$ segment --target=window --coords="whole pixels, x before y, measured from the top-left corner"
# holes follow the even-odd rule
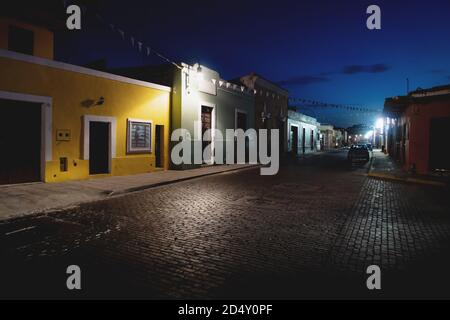
[[[127,153],[151,153],[151,146],[152,122],[144,120],[128,119],[127,146]]]
[[[34,49],[33,51],[34,43],[34,34],[32,31],[13,26],[9,26],[9,32],[8,49],[12,51],[30,55],[33,55]]]

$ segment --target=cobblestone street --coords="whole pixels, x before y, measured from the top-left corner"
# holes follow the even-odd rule
[[[360,297],[389,298],[401,297],[434,298],[450,297],[449,253],[450,245],[450,202],[448,188],[405,184],[367,178],[368,165],[353,168],[346,163],[346,152],[338,151],[295,160],[285,160],[277,176],[260,176],[257,168],[205,177],[89,203],[59,211],[19,218],[0,222],[0,297],[5,298],[176,298],[356,298]],[[366,289],[366,268],[373,264],[380,265],[382,273],[382,291],[372,292]],[[73,264],[80,265],[82,272],[82,291],[66,290],[66,267]]]

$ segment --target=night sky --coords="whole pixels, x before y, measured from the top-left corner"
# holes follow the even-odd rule
[[[87,7],[82,31],[57,34],[56,59],[82,65],[102,58],[107,59],[108,67],[163,63],[158,57],[147,58],[131,45],[130,35],[147,44],[174,60],[190,63],[198,62],[219,71],[223,79],[231,79],[254,71],[288,89],[293,97],[312,99],[335,104],[361,105],[376,110],[382,110],[385,97],[406,94],[406,78],[410,78],[410,88],[428,87],[450,83],[450,0],[409,1],[405,0],[349,0],[255,1],[251,0],[203,1],[159,1],[118,0]],[[377,116],[339,109],[309,107],[302,111],[316,117],[319,121],[347,127],[359,123],[371,124]],[[372,4],[380,5],[382,12],[382,30],[370,31],[366,28],[366,8]],[[127,37],[124,41],[119,34],[93,18],[97,11],[106,21],[125,31]]]

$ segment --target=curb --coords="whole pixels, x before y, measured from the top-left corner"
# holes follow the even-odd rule
[[[225,169],[222,171],[213,172],[177,179],[139,186],[116,191],[102,191],[97,197],[83,201],[73,202],[53,207],[40,208],[29,211],[25,211],[8,216],[0,217],[0,223],[7,221],[12,221],[30,217],[36,217],[42,215],[47,215],[50,213],[77,207],[83,204],[106,200],[112,197],[117,196],[125,195],[129,193],[135,192],[158,187],[160,186],[167,185],[194,179],[215,175],[237,171],[254,169],[263,166],[259,164],[255,164],[244,167]]]
[[[107,195],[107,198],[110,197],[122,195],[134,192],[136,192],[171,184],[177,183],[204,177],[237,171],[244,170],[254,169],[262,166],[259,164],[248,166],[245,167],[227,169],[225,170],[216,172],[206,173],[194,176],[187,177],[166,181],[165,181],[138,186],[112,192]]]
[[[446,187],[447,185],[446,183],[421,179],[415,178],[403,178],[388,174],[380,173],[369,172],[368,177],[377,179],[384,180],[399,182],[415,184],[429,185],[431,186]]]

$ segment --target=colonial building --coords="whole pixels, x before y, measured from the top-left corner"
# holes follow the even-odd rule
[[[231,81],[240,85],[242,85],[251,90],[255,96],[255,125],[256,129],[266,129],[270,130],[274,129],[278,129],[280,134],[278,143],[280,152],[286,152],[288,148],[287,141],[288,137],[287,132],[287,118],[288,108],[289,92],[276,84],[255,73],[250,74]]]
[[[315,118],[308,116],[292,110],[288,110],[287,132],[288,140],[288,152],[298,155],[315,152],[320,149],[320,131],[319,129],[320,125]]]
[[[336,139],[335,135],[334,126],[333,125],[325,124],[321,124],[319,128],[320,130],[320,149],[323,150],[328,150],[332,149],[336,147]]]
[[[426,89],[422,89],[412,92],[407,96],[399,96],[386,99],[384,111],[386,118],[386,124],[387,132],[385,136],[385,144],[387,152],[401,163],[405,169],[422,174],[426,174],[438,171],[446,171],[450,170],[450,140],[448,137],[448,131],[450,127],[450,85]]]
[[[158,168],[168,168],[169,160],[168,148],[170,100],[171,88],[153,83],[136,80],[60,62],[53,61],[53,32],[46,24],[37,25],[12,19],[0,19],[0,150],[0,184],[6,184],[37,181],[54,182],[72,179],[84,179],[97,176],[122,175],[150,172]]]
[[[143,80],[155,82],[172,87],[171,130],[185,129],[189,132],[193,149],[197,143],[201,145],[202,150],[209,145],[212,138],[213,149],[220,138],[215,136],[205,138],[204,134],[207,129],[218,129],[223,135],[223,144],[226,145],[226,129],[244,129],[255,128],[255,101],[254,94],[241,85],[228,82],[220,77],[218,72],[198,64],[192,65],[182,63],[177,66],[173,65],[147,66],[122,69],[113,71],[119,74]],[[192,158],[192,165],[171,165],[176,169],[184,169],[196,166]],[[209,164],[211,160],[218,162],[217,155],[212,156],[216,158],[205,161]],[[224,162],[227,152],[223,152]]]
[[[348,134],[346,129],[342,128],[334,128],[335,144],[336,147],[338,148],[346,146],[348,143]]]

